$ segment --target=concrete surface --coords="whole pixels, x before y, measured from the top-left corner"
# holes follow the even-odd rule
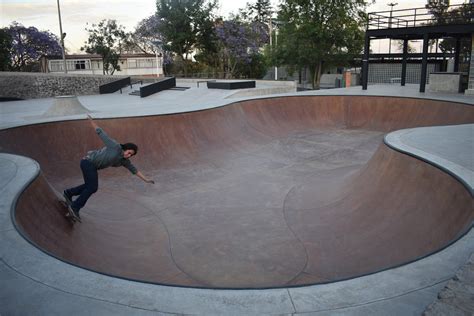
[[[428,307],[424,314],[425,316],[446,315],[474,315],[474,310],[474,253],[466,264],[458,271],[453,279],[449,281],[439,294],[438,299]]]
[[[430,80],[427,89],[430,92],[455,93],[460,92],[461,88],[462,73],[449,73],[443,72],[445,73],[430,73]]]
[[[5,285],[0,291],[0,314],[10,315],[39,314],[63,315],[67,313],[78,314],[137,314],[164,315],[168,314],[237,315],[260,315],[264,314],[281,315],[301,314],[312,315],[378,315],[382,313],[388,315],[419,315],[435,299],[438,292],[466,261],[474,250],[474,238],[472,230],[454,243],[440,252],[407,265],[359,278],[329,284],[282,289],[256,290],[213,290],[160,286],[117,279],[75,267],[53,258],[34,247],[18,234],[10,219],[10,213],[19,195],[30,181],[34,180],[39,171],[39,165],[30,159],[6,154],[0,156],[1,187],[0,220],[1,243],[0,248],[0,278]],[[207,100],[211,107],[223,105],[227,102],[213,95],[195,96],[196,104],[184,99],[181,107],[172,94],[163,94],[150,103],[139,104],[130,102],[120,103],[118,97],[100,99],[94,96],[84,98],[97,113],[97,117],[138,115],[158,113],[171,113],[174,104],[176,112],[202,108],[199,103]],[[36,102],[9,103],[2,107],[2,128],[30,124],[29,118],[50,105],[49,99]],[[423,149],[425,153],[449,161],[450,152],[465,152],[454,163],[468,169],[463,163],[467,148],[454,145],[451,149],[445,146],[441,154],[430,137],[431,133],[421,133],[421,137],[409,138],[404,146]],[[410,89],[398,91],[383,86],[376,92],[372,86],[367,90],[386,95],[402,95],[420,98]],[[472,104],[472,100],[442,95],[439,99]],[[363,91],[347,89],[338,89],[333,94],[353,95]],[[447,135],[462,133],[455,129],[446,129]],[[404,138],[399,136],[398,141],[403,143]],[[326,91],[314,94],[331,94]],[[79,117],[63,117],[67,120]],[[430,148],[426,143],[435,145]]]

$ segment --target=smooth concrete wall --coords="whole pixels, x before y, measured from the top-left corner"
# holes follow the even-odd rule
[[[457,73],[430,73],[431,79],[427,90],[430,92],[441,92],[456,93],[460,92],[461,88],[461,83],[462,73],[457,72]]]
[[[124,78],[124,76],[85,75],[59,74],[31,73],[9,72],[0,72],[0,98],[11,98],[28,99],[45,98],[66,95],[87,95],[98,94],[100,85]]]

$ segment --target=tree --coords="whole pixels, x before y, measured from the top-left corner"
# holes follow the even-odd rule
[[[11,37],[7,30],[8,29],[0,29],[0,71],[8,71],[10,67],[11,61],[12,37],[11,39]]]
[[[127,40],[124,44],[124,50],[134,52],[151,53],[153,54],[162,52],[155,44],[158,42],[163,42],[163,36],[159,32],[159,26],[161,22],[159,18],[155,15],[153,15],[140,21],[137,25],[134,32],[128,34]]]
[[[261,43],[264,43],[268,41],[268,34],[260,29],[260,24],[250,24],[234,19],[235,20],[223,21],[216,26],[216,33],[219,40],[219,51],[226,75],[226,77],[234,77],[236,74],[236,67],[240,64],[247,65],[259,59],[257,56],[260,52]]]
[[[11,39],[10,47],[11,69],[15,71],[28,71],[36,63],[42,55],[53,56],[62,56],[62,49],[59,43],[57,36],[47,31],[40,31],[34,27],[26,27],[16,22],[12,22],[12,23],[6,30],[6,31]]]
[[[245,20],[263,23],[267,24],[272,16],[272,9],[271,5],[270,0],[258,0],[253,3],[247,3],[245,9],[241,10],[241,14]]]
[[[126,34],[126,38],[123,43],[122,49],[126,52],[136,53],[138,52],[148,54],[157,54],[161,57],[163,57],[163,71],[166,76],[168,72],[167,66],[171,64],[173,59],[172,53],[165,50],[163,46],[164,38],[159,32],[159,25],[161,22],[155,14],[140,21],[133,32]]]
[[[184,69],[185,76],[187,76],[187,62],[193,50],[202,46],[203,40],[212,38],[213,26],[213,11],[216,7],[216,0],[209,1],[205,0],[157,0],[157,10],[156,14],[160,21],[158,28],[158,32],[163,36],[164,42],[164,49],[172,52],[182,61]]]
[[[259,79],[263,78],[267,72],[268,66],[267,60],[263,54],[260,53],[250,54],[250,63],[238,63],[234,71],[235,77],[241,77]]]
[[[286,0],[281,2],[278,18],[281,24],[278,36],[278,46],[274,48],[272,55],[274,63],[278,65],[286,65],[294,69],[301,69],[309,66],[313,88],[318,90],[321,74],[325,67],[336,65],[340,66],[348,63],[357,55],[361,53],[364,39],[363,24],[366,19],[365,10],[368,2],[364,0]]]
[[[411,54],[416,52],[416,50],[408,41],[407,46],[407,53]],[[397,45],[397,47],[402,53],[403,51],[404,41],[402,40],[398,40],[396,41]]]
[[[429,0],[425,6],[426,9],[428,9],[428,12],[432,14],[434,19],[435,20],[431,23],[438,24],[446,24],[446,20],[447,14],[449,7],[449,1],[435,1]]]
[[[432,15],[433,19],[430,23],[435,25],[456,24],[470,24],[474,13],[472,4],[466,3],[456,7],[450,10],[449,1],[429,1],[427,5],[425,6]],[[452,53],[455,51],[456,43],[456,38],[444,38],[439,45],[440,50],[444,53]],[[471,48],[469,40],[461,41],[460,53],[465,54],[469,54]]]
[[[212,69],[218,69],[220,65],[219,56],[219,39],[215,31],[215,26],[221,19],[216,20],[212,19],[206,19],[203,23],[203,28],[207,31],[198,33],[197,42],[195,46],[195,50],[194,59],[199,63],[203,64],[204,67],[208,66]]]
[[[122,25],[117,24],[116,20],[103,20],[97,24],[92,24],[91,29],[85,28],[89,35],[87,42],[85,42],[85,46],[80,49],[90,54],[98,54],[102,56],[103,62],[103,74],[113,74],[116,70],[120,71],[120,67],[118,63],[122,48],[122,44],[126,39],[126,34]]]

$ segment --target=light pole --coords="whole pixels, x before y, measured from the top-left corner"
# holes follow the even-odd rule
[[[64,39],[66,35],[67,34],[63,33],[62,27],[61,16],[59,0],[57,0],[58,14],[59,18],[60,36],[61,41],[62,53],[63,62],[64,72],[67,73],[67,66],[66,62],[65,53]]]
[[[275,48],[277,47],[278,43],[277,41],[278,37],[278,28],[276,28],[275,31]],[[275,80],[278,80],[278,68],[275,64]]]
[[[158,51],[162,52],[162,41],[157,40],[149,42],[156,47],[155,51],[156,65],[156,76],[159,77],[159,66]]]
[[[277,42],[278,32],[279,22],[277,21],[273,21],[272,18],[270,16],[269,22],[269,26],[270,38],[269,36],[270,44],[270,49],[274,52],[276,49],[278,43]],[[275,23],[275,50],[273,47],[272,37],[273,35],[273,22]],[[275,66],[274,80],[278,80],[278,68],[279,67]]]
[[[391,7],[390,12],[389,24],[389,28],[391,28],[392,22],[392,15],[393,7],[399,4],[397,3],[388,3],[387,5]],[[389,56],[391,53],[391,38],[389,38]]]

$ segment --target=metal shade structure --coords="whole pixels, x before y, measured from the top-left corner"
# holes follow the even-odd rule
[[[417,8],[369,13],[365,38],[363,61],[363,67],[362,86],[363,90],[367,90],[368,78],[370,41],[377,39],[403,40],[403,57],[402,64],[401,85],[404,86],[406,77],[406,67],[408,56],[408,40],[423,40],[421,78],[419,92],[425,92],[427,75],[428,53],[429,41],[434,39],[449,38],[456,38],[455,57],[455,72],[459,63],[460,42],[462,38],[470,38],[474,32],[474,4],[470,4],[454,5],[447,7],[444,13],[436,16],[427,8]]]

